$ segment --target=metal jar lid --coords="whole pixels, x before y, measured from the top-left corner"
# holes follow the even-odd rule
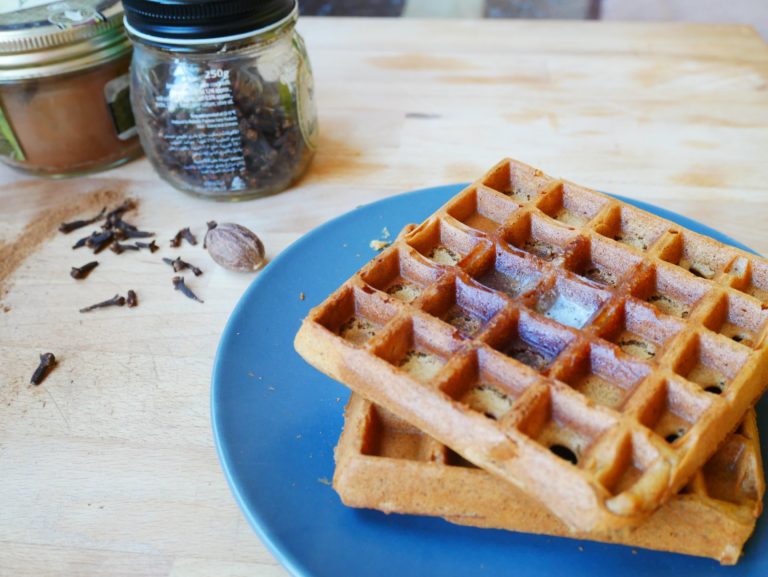
[[[131,49],[130,42],[123,27],[123,9],[120,0],[74,0],[62,1],[40,0],[0,0],[0,82],[46,77],[84,70],[128,53]]]
[[[181,45],[201,44],[211,41],[225,41],[238,39],[271,30],[298,14],[298,0],[124,0],[126,16],[126,26],[133,35],[150,42],[158,44]]]

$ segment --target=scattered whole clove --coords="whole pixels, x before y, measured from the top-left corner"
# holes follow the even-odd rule
[[[92,261],[80,267],[72,267],[71,269],[70,276],[75,279],[78,280],[86,279],[90,273],[92,271],[99,265],[99,261]]]
[[[153,253],[160,249],[159,248],[154,240],[150,243],[142,242],[137,242],[130,244],[115,242],[110,248],[111,251],[117,254],[121,254],[125,251],[139,251],[142,249],[147,249]]]
[[[177,232],[175,236],[170,240],[170,246],[174,248],[178,248],[181,244],[182,240],[186,240],[189,244],[193,245],[197,245],[197,241],[196,237],[192,234],[189,227],[185,227]]]
[[[202,270],[188,262],[184,261],[179,257],[175,258],[177,259],[163,258],[163,262],[173,267],[174,272],[180,272],[187,269],[191,270],[195,276],[199,276],[203,274]]]
[[[109,246],[114,241],[114,233],[109,230],[98,233],[99,232],[95,232],[85,241],[85,245],[93,249],[94,254],[97,254]]]
[[[180,276],[175,276],[172,281],[175,289],[181,292],[187,297],[202,303],[205,302],[195,295],[195,294],[190,288],[186,286],[185,282],[184,277]]]
[[[86,244],[91,235],[87,236],[79,239],[72,247],[72,250],[77,249],[87,245]]]
[[[111,228],[115,227],[115,223],[122,220],[122,216],[127,212],[133,210],[138,206],[134,199],[126,199],[121,205],[106,214],[106,227]]]
[[[34,372],[29,382],[34,385],[40,385],[45,379],[57,363],[56,359],[53,353],[48,352],[40,355],[40,363]]]
[[[203,247],[205,249],[207,249],[207,236],[208,238],[207,232],[217,227],[218,223],[215,221],[209,221],[205,224],[207,224],[207,229],[206,234],[204,238]]]
[[[128,290],[125,302],[126,306],[130,308],[136,307],[138,304],[138,298],[136,292],[133,290]]]
[[[87,219],[61,223],[58,229],[61,233],[67,234],[73,231],[84,227],[94,223],[104,218],[106,211],[106,207],[104,207],[99,214],[89,219]]]
[[[150,243],[144,242],[136,242],[135,244],[138,248],[143,249],[148,249],[151,253],[155,253],[160,248],[153,239]]]
[[[197,245],[197,241],[196,237],[192,234],[189,228],[188,227],[181,230],[182,236],[188,242],[193,246]]]
[[[248,229],[240,225],[232,223],[226,223],[218,224],[212,221],[208,223],[208,229],[205,239],[205,245],[212,259],[218,264],[230,270],[241,272],[253,272],[263,267],[265,263],[265,250],[263,244],[257,235]]]
[[[114,218],[116,219],[108,220],[103,226],[103,228],[108,229],[114,229],[124,231],[124,232],[137,231],[138,227],[125,221],[118,217]]]
[[[95,255],[109,246],[115,241],[120,241],[128,239],[139,239],[152,237],[155,233],[147,231],[141,231],[134,225],[123,220],[122,217],[127,211],[135,209],[138,205],[134,199],[129,199],[105,215],[106,207],[93,219],[64,223],[58,228],[64,232],[70,232],[104,218],[105,222],[101,225],[101,231],[95,231],[90,236],[82,238],[75,243],[72,248],[76,249],[85,246],[92,248]],[[119,254],[125,250],[139,250],[134,245],[123,245],[112,249]],[[159,248],[154,245],[154,250],[149,246],[144,247],[153,251]]]
[[[181,231],[179,231],[169,242],[170,246],[174,248],[178,248],[181,244],[182,238]]]
[[[149,238],[155,235],[155,233],[146,231],[142,231],[137,229],[130,230],[120,229],[121,235],[123,239]]]
[[[134,244],[133,245],[116,242],[115,241],[110,248],[111,251],[117,254],[121,254],[125,251],[140,251],[140,248]]]
[[[83,308],[79,310],[80,313],[84,313],[92,311],[98,309],[105,308],[113,306],[124,306],[126,301],[125,297],[115,295],[114,297],[108,300]]]

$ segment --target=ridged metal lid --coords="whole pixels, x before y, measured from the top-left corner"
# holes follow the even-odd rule
[[[180,44],[217,39],[238,37],[269,28],[286,19],[297,9],[297,0],[124,0],[127,25],[131,33],[144,39],[161,43]]]
[[[16,78],[42,77],[88,67],[130,49],[123,25],[123,9],[120,0],[74,0],[62,1],[40,0],[0,0],[0,81]]]

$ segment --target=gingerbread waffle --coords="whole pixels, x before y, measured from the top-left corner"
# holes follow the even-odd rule
[[[458,524],[593,540],[594,534],[573,533],[544,507],[513,486],[475,467],[446,447],[384,409],[378,408],[353,392],[346,410],[344,430],[336,450],[336,469],[333,484],[345,505],[399,513],[439,516]],[[606,542],[713,558],[724,564],[735,564],[760,512],[765,486],[754,412],[750,410],[739,427],[682,490],[633,531],[598,535],[599,539]]]
[[[315,367],[401,417],[482,468],[506,480],[544,504],[571,528],[586,531],[605,531],[638,525],[646,516],[677,493],[723,442],[768,384],[768,351],[765,335],[768,312],[768,261],[722,244],[589,189],[551,178],[525,165],[506,159],[369,263],[308,315],[294,341],[298,352]]]

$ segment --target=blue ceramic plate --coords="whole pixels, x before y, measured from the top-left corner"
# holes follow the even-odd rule
[[[395,235],[406,223],[422,221],[463,187],[452,185],[411,192],[363,206],[333,220],[307,234],[279,255],[247,290],[231,316],[220,343],[213,372],[212,393],[213,428],[221,463],[234,495],[255,531],[292,574],[303,577],[390,577],[554,576],[651,575],[768,575],[768,523],[761,521],[738,566],[725,568],[710,560],[565,539],[462,527],[438,519],[355,510],[344,507],[329,484],[334,471],[333,450],[342,426],[342,412],[349,390],[312,369],[293,351],[293,338],[307,312],[374,256],[368,242],[381,236],[383,226]],[[747,247],[699,223],[663,209],[627,199],[621,199],[689,228],[741,248]],[[763,400],[759,425],[768,431],[768,408]]]

